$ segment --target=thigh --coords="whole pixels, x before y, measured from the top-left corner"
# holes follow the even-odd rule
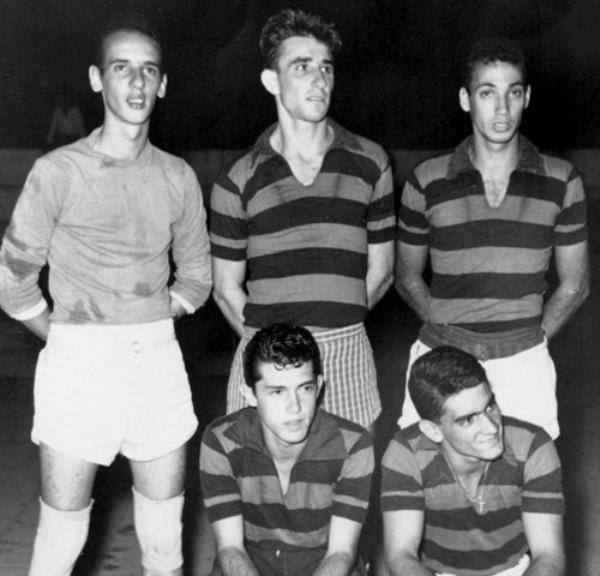
[[[40,459],[42,498],[45,503],[55,509],[68,511],[83,509],[89,505],[94,481],[97,470],[97,464],[63,453],[43,443],[39,443]]]
[[[164,500],[181,494],[184,488],[184,480],[186,456],[186,444],[168,454],[159,458],[149,461],[140,461],[130,460],[134,486],[139,493],[153,500]]]

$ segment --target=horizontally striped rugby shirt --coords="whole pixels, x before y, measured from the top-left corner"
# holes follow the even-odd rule
[[[292,470],[287,494],[282,493],[275,465],[264,443],[260,419],[255,408],[247,408],[216,420],[204,431],[200,459],[200,474],[204,501],[211,522],[239,515],[243,515],[246,550],[257,567],[279,562],[286,567],[285,573],[305,576],[312,573],[325,554],[328,538],[330,520],[333,515],[363,523],[367,514],[374,461],[371,438],[362,427],[319,409],[316,413],[308,440]]]
[[[587,239],[586,204],[582,181],[571,164],[564,160],[542,154],[523,137],[519,135],[520,157],[517,168],[511,175],[505,198],[499,207],[491,208],[487,205],[482,177],[469,159],[468,151],[472,137],[462,142],[454,153],[428,160],[416,167],[404,188],[399,216],[398,240],[407,244],[429,246],[432,266],[431,297],[429,317],[431,323],[455,325],[478,332],[498,332],[540,325],[547,272],[553,247],[579,244]]]
[[[313,184],[305,186],[295,178],[286,160],[271,147],[269,139],[276,126],[272,126],[260,136],[253,148],[216,181],[211,195],[211,250],[214,257],[236,261],[247,260],[247,283],[248,299],[244,312],[246,326],[261,328],[276,322],[293,322],[300,325],[328,328],[342,327],[362,322],[367,314],[366,284],[368,245],[394,241],[396,224],[393,203],[392,174],[388,156],[377,144],[351,133],[332,121],[327,120],[334,131],[334,139]]]
[[[522,522],[522,513],[564,514],[560,462],[554,445],[549,437],[540,427],[504,416],[505,450],[503,456],[491,463],[483,482],[484,512],[480,515],[456,482],[439,446],[423,435],[416,424],[396,433],[385,452],[382,464],[381,508],[383,513],[400,510],[425,510],[425,527],[421,549],[421,562],[434,572],[454,574],[458,576],[488,576],[513,566],[528,549]]]

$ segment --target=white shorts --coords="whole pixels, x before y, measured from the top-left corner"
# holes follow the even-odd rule
[[[558,437],[559,431],[556,391],[556,371],[548,350],[546,341],[540,344],[511,356],[481,361],[484,368],[502,414],[520,419],[540,426],[554,439]],[[432,348],[417,340],[411,348],[406,375],[405,396],[402,411],[398,424],[404,428],[420,419],[408,392],[408,379],[413,362]]]
[[[41,351],[36,368],[34,395],[35,412],[31,437],[36,444],[41,442],[61,452],[102,465],[109,465],[119,452],[131,460],[147,461],[162,457],[183,445],[194,433],[197,427],[188,380],[179,346],[176,340],[171,319],[146,324],[115,326],[52,324],[45,348]]]

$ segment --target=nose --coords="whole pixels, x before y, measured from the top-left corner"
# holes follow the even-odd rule
[[[295,392],[291,392],[288,399],[288,404],[287,408],[289,412],[296,413],[300,411],[300,402],[298,394]]]
[[[132,72],[131,81],[132,85],[141,87],[144,85],[145,81],[144,75],[142,69],[140,68],[134,68]]]
[[[497,113],[501,114],[505,114],[508,113],[509,107],[509,95],[507,94],[505,95],[500,95],[497,100],[497,103],[496,107],[497,109]]]
[[[481,420],[482,431],[487,434],[492,435],[496,434],[499,430],[499,423],[494,419],[494,415],[490,414],[484,413]]]
[[[326,75],[325,72],[320,69],[317,69],[314,76],[314,80],[313,80],[316,85],[321,88],[325,87],[328,83],[328,80]]]

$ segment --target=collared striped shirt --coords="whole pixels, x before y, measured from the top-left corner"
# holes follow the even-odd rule
[[[455,325],[477,332],[500,332],[540,325],[544,293],[547,287],[546,277],[553,247],[575,245],[587,240],[585,196],[581,178],[568,161],[542,154],[523,137],[519,135],[520,157],[516,170],[511,174],[505,198],[497,208],[488,207],[482,178],[469,159],[470,138],[462,142],[454,153],[427,160],[416,167],[404,188],[399,214],[398,241],[412,245],[429,246],[432,266],[430,322],[441,325]]]
[[[305,186],[295,178],[286,160],[271,147],[269,140],[275,125],[262,134],[252,149],[216,180],[211,197],[211,250],[214,257],[235,261],[247,261],[247,283],[248,299],[244,312],[246,326],[260,328],[275,322],[293,322],[299,325],[329,328],[348,326],[364,321],[367,312],[366,281],[369,245],[394,241],[396,222],[393,203],[392,172],[388,156],[378,144],[351,133],[332,121],[327,120],[334,133],[334,140],[313,183]]]
[[[200,461],[200,471],[203,497],[211,522],[239,515],[243,517],[246,549],[256,565],[261,563],[261,558],[273,553],[294,555],[296,559],[307,557],[315,566],[326,553],[331,517],[336,516],[363,523],[367,515],[374,458],[370,436],[362,427],[318,409],[307,442],[291,472],[288,490],[283,494],[274,462],[264,443],[260,419],[255,408],[245,408],[233,414],[217,419],[203,433]]]
[[[454,477],[438,445],[423,435],[416,424],[396,433],[385,452],[382,463],[381,509],[383,513],[401,510],[422,510],[425,514],[425,526],[421,548],[421,562],[433,572],[448,573],[458,576],[488,576],[514,566],[528,549],[522,518],[523,513],[564,514],[560,463],[555,447],[549,436],[540,427],[504,416],[505,451],[502,456],[491,463],[482,481],[485,506],[481,513],[477,505],[469,501]]]

